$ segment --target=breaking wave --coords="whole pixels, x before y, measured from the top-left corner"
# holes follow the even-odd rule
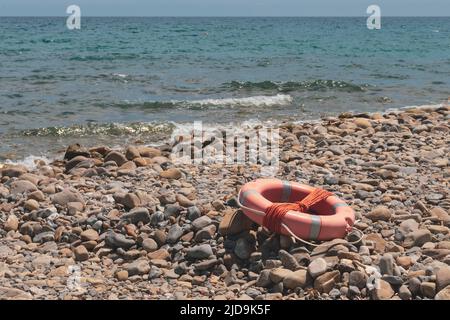
[[[234,91],[240,91],[245,90],[249,91],[254,90],[262,90],[275,91],[283,93],[298,91],[318,91],[335,90],[347,92],[361,92],[366,90],[371,86],[367,84],[360,85],[340,80],[313,80],[311,81],[296,81],[278,82],[270,81],[252,82],[246,81],[248,82],[233,81],[229,83],[225,83],[224,87]]]
[[[174,108],[193,109],[213,107],[259,107],[282,106],[291,104],[294,100],[292,96],[284,94],[279,94],[272,96],[264,96],[266,95],[237,98],[215,98],[196,100],[181,100],[159,101],[146,101],[142,102],[138,101],[126,101],[118,103],[108,104],[95,104],[99,107],[115,107],[125,109],[137,108],[144,109],[155,109]]]
[[[136,135],[163,134],[170,134],[175,126],[175,124],[167,122],[168,123],[150,123],[137,122],[133,123],[115,123],[93,124],[68,126],[48,127],[44,128],[32,129],[21,131],[21,135],[25,136],[44,137],[74,137],[97,136],[113,136]]]

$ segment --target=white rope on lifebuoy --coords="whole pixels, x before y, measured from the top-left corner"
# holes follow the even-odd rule
[[[315,244],[311,242],[307,241],[296,236],[288,226],[282,222],[281,224],[293,238],[303,243],[314,247],[318,247],[322,245],[323,244]],[[242,188],[238,194],[237,199],[237,203],[241,209],[244,209],[254,213],[260,216],[265,216],[265,212],[245,206],[240,201],[241,192]],[[362,239],[364,235],[362,231],[357,229],[353,230],[356,231],[360,233],[360,237],[356,240],[351,242],[347,242],[350,244],[354,244],[359,243]]]

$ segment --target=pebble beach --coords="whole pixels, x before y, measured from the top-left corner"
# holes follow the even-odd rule
[[[90,148],[72,144],[55,162],[37,161],[33,168],[15,164],[0,164],[0,299],[94,299],[293,300],[450,300],[450,294],[450,133],[450,106],[442,105],[438,107],[413,108],[383,113],[346,113],[312,122],[279,124],[281,142],[280,165],[276,178],[308,184],[331,191],[347,202],[355,210],[357,221],[353,227],[365,235],[355,243],[355,235],[310,246],[267,231],[240,214],[238,227],[220,233],[222,218],[238,210],[236,197],[241,186],[260,177],[258,165],[179,165],[170,160],[171,142],[159,146],[125,145],[117,149],[106,145]]]

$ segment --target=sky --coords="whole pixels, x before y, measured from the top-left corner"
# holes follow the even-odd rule
[[[367,16],[366,11],[368,6],[375,4],[380,6],[382,16],[450,16],[450,0],[68,0],[0,0],[0,16],[66,16],[66,8],[74,3],[80,7],[82,16]]]

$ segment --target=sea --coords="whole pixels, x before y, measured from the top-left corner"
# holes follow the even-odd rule
[[[368,30],[365,17],[292,17],[82,17],[80,30],[68,30],[65,17],[0,17],[0,162],[37,157],[48,157],[61,152],[69,144],[77,142],[87,146],[103,145],[116,146],[133,143],[157,144],[169,138],[175,128],[200,121],[207,126],[226,126],[234,128],[258,124],[271,125],[284,121],[309,121],[346,112],[379,112],[411,106],[434,105],[446,102],[450,95],[450,17],[383,17],[381,30]]]

